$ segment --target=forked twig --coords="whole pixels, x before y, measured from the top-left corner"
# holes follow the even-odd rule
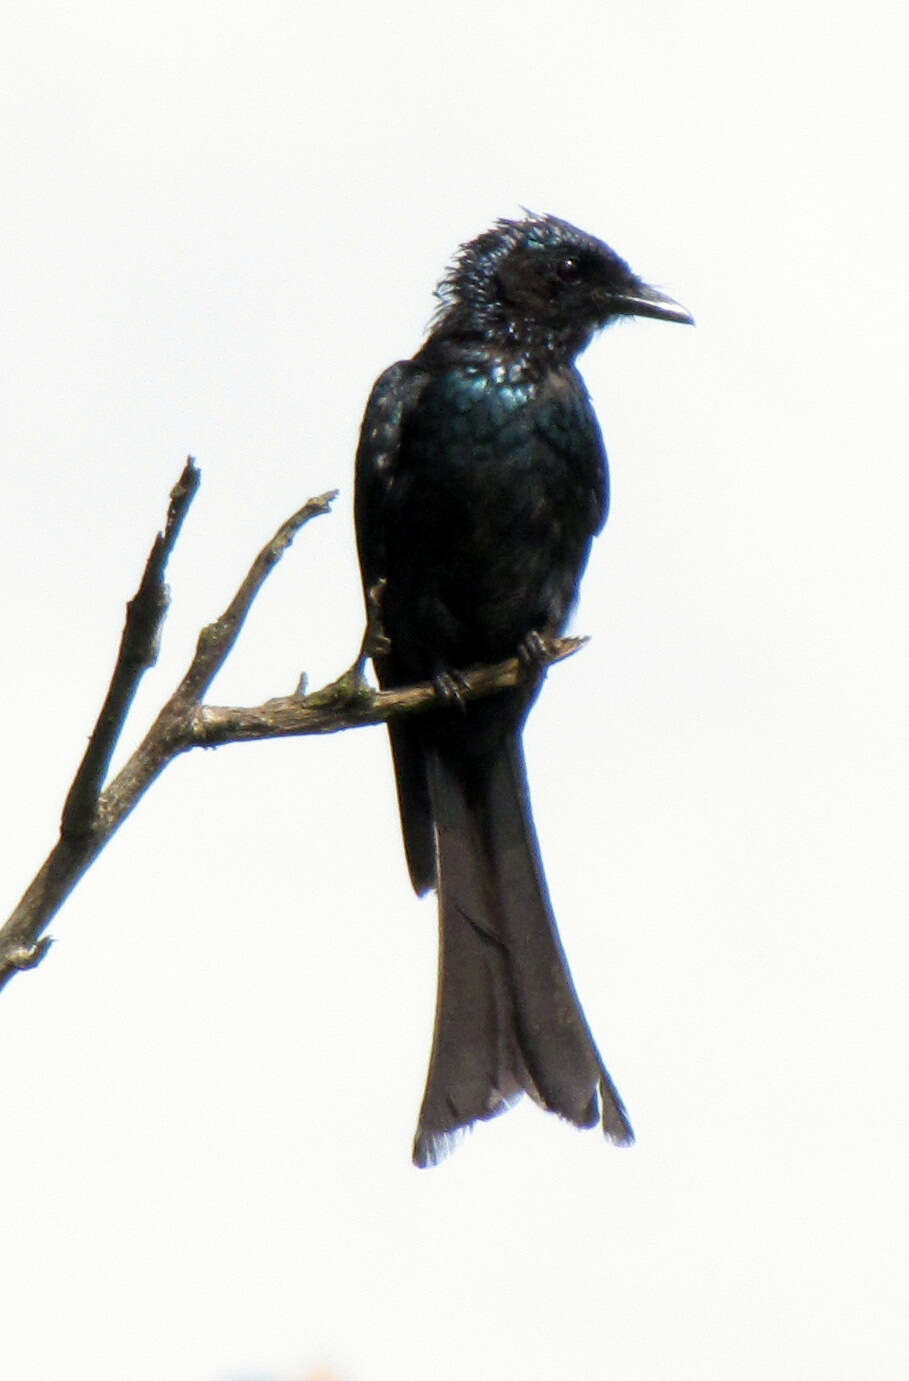
[[[250,708],[204,705],[202,698],[233,647],[252,604],[268,576],[300,530],[310,519],[330,511],[336,490],[311,499],[284,523],[257,556],[224,614],[201,630],[191,665],[144,738],[117,776],[105,787],[110,762],[144,672],[156,662],[161,631],[169,603],[164,570],[201,479],[191,457],[172,492],[164,530],[155,538],[138,591],[129,604],[117,659],[108,692],[63,808],[59,839],[0,933],[0,989],[19,971],[37,966],[52,944],[43,931],[71,891],[155,779],[175,757],[192,748],[280,737],[330,733],[380,723],[400,715],[425,711],[438,704],[438,688],[432,682],[388,691],[375,691],[362,677],[363,663],[380,638],[376,600],[371,602],[369,625],[358,659],[345,675],[309,696],[299,691]],[[493,666],[475,667],[458,674],[459,691],[466,700],[489,695],[518,684],[527,674],[526,662],[516,656]],[[547,641],[535,661],[546,666],[573,654],[587,639],[565,638]]]

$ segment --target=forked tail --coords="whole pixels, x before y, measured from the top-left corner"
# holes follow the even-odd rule
[[[435,1165],[450,1151],[460,1131],[476,1121],[493,1117],[526,1091],[539,1105],[582,1128],[592,1127],[602,1118],[603,1131],[616,1145],[628,1145],[635,1139],[625,1109],[599,1054],[574,989],[550,903],[532,819],[519,731],[475,756],[438,747],[429,750],[429,786],[437,835],[440,932],[437,1010],[429,1074],[414,1147],[414,1162],[420,1166]]]

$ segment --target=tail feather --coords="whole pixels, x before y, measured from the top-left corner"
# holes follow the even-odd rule
[[[417,1165],[435,1164],[450,1150],[460,1129],[503,1111],[524,1091],[541,1105],[580,1127],[594,1126],[601,1116],[605,1134],[618,1145],[630,1144],[634,1137],[624,1107],[599,1055],[574,990],[552,912],[533,825],[519,735],[517,731],[480,754],[448,753],[440,746],[428,753],[428,781],[436,832],[440,922],[439,981],[433,1049],[414,1150]]]
[[[507,1109],[525,1090],[535,1094],[518,1042],[506,947],[493,924],[495,902],[476,815],[466,792],[440,755],[433,754],[429,767],[436,829],[440,924],[437,1008],[429,1075],[414,1146],[414,1162],[421,1166],[437,1164],[455,1145],[460,1132],[477,1120],[488,1119]]]

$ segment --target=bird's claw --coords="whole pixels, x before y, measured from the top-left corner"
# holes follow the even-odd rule
[[[529,631],[518,645],[517,654],[519,659],[527,669],[537,668],[548,665],[552,657],[552,640],[536,629]]]
[[[465,677],[459,672],[443,671],[433,677],[433,685],[438,699],[443,703],[449,706],[455,706],[463,711],[466,706],[466,695],[468,688]]]

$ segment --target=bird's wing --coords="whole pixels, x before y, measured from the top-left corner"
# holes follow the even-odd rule
[[[355,511],[358,547],[363,583],[368,598],[371,588],[387,574],[386,537],[390,526],[389,513],[396,503],[402,478],[401,435],[406,418],[416,404],[429,376],[425,369],[409,360],[393,364],[376,380],[365,411],[357,453]],[[412,883],[419,895],[436,884],[435,836],[424,753],[412,722],[389,723],[405,849]],[[380,686],[387,687],[402,684],[403,677],[393,644],[386,653],[372,657]]]
[[[428,379],[426,371],[408,359],[393,364],[376,380],[367,403],[362,424],[356,459],[355,519],[362,576],[366,591],[386,574],[385,538],[388,506],[400,477],[400,450],[402,425],[407,414],[415,405]]]

